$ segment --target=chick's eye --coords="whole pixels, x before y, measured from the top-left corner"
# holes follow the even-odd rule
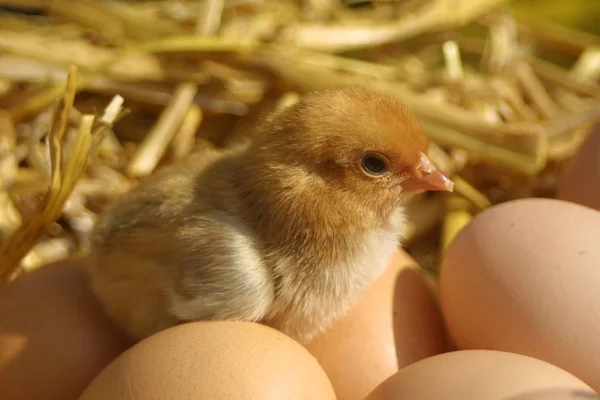
[[[388,169],[388,163],[386,159],[382,156],[375,154],[366,154],[362,159],[362,167],[364,171],[370,175],[376,175],[376,176],[384,174]]]

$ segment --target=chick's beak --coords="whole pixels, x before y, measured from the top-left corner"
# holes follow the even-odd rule
[[[453,190],[454,183],[436,168],[425,154],[421,153],[418,168],[422,174],[420,177],[410,178],[401,183],[402,190],[406,192],[411,192],[424,190],[429,191],[448,191],[452,192]]]

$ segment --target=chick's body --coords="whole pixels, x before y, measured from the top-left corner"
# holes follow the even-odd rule
[[[423,173],[419,167],[427,142],[411,113],[393,98],[357,89],[344,88],[313,93],[304,97],[301,102],[262,122],[249,142],[224,151],[208,150],[192,155],[184,162],[163,169],[126,195],[109,210],[96,229],[90,269],[92,288],[111,316],[132,336],[141,339],[157,331],[185,321],[198,320],[231,320],[262,321],[305,343],[347,311],[360,294],[385,268],[399,244],[403,226],[404,183],[422,179]]]

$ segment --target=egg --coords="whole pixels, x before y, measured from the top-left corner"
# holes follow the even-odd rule
[[[600,390],[600,302],[598,296],[600,285],[600,212],[574,203],[553,199],[524,199],[496,205],[478,214],[457,236],[445,253],[440,272],[440,293],[442,309],[450,334],[460,349],[491,349],[507,351],[535,357],[556,365],[585,381],[596,390]]]
[[[566,163],[560,174],[557,185],[557,198],[568,201],[584,205],[600,211],[600,122],[594,125],[574,156]]]
[[[229,321],[225,322],[191,322],[161,331],[139,342],[124,353],[100,373],[82,395],[81,400],[140,400],[188,399],[209,400],[314,400],[335,400],[334,391],[325,373],[313,356],[294,340],[274,329],[255,323]]]
[[[87,278],[81,262],[74,260],[45,266],[24,275],[9,283],[0,290],[0,399],[21,400],[54,400],[76,399],[99,372],[130,345],[131,341],[109,321],[92,295],[87,284]]]
[[[445,353],[422,360],[402,369],[381,384],[367,396],[366,400],[402,400],[406,399],[431,400],[503,400],[508,397],[534,390],[557,389],[581,390],[586,391],[592,390],[580,380],[558,367],[534,358],[506,352],[487,350],[465,350]]]
[[[593,390],[569,389],[548,389],[544,390],[537,390],[529,391],[525,393],[508,398],[505,400],[598,400],[600,398]]]
[[[322,334],[311,341],[306,347],[318,360],[328,375],[334,387],[338,400],[355,400],[362,399],[381,382],[396,372],[400,368],[422,359],[448,350],[445,330],[437,302],[430,282],[413,259],[401,250],[395,256],[387,270],[361,297],[353,307],[348,315],[338,320]]]

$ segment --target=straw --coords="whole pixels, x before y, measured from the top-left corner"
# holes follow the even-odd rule
[[[418,196],[408,207],[409,220],[404,246],[424,265],[435,269],[449,243],[479,212],[498,203],[527,196],[552,196],[561,166],[571,158],[585,138],[589,127],[600,118],[600,37],[544,20],[515,16],[509,0],[478,0],[373,1],[363,7],[350,7],[352,1],[322,0],[260,0],[136,1],[0,0],[0,4],[45,13],[35,16],[0,11],[0,283],[50,262],[88,252],[92,225],[111,203],[163,167],[185,159],[190,153],[207,148],[224,148],[247,139],[259,117],[292,104],[311,89],[356,85],[394,95],[414,111],[430,141],[429,156],[436,166],[455,181],[454,194],[430,193]]]

